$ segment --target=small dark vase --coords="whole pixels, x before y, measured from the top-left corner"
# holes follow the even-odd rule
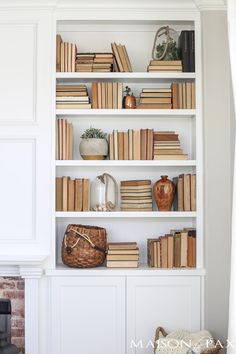
[[[156,203],[159,211],[170,211],[174,200],[175,192],[175,186],[173,182],[168,179],[168,176],[161,176],[161,179],[156,182],[153,187],[153,190]]]
[[[128,96],[124,96],[123,101],[123,108],[128,109],[135,109],[136,107],[136,100],[135,96],[131,95],[126,95]]]

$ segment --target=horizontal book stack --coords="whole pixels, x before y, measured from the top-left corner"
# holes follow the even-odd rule
[[[122,83],[118,82],[93,82],[92,85],[92,105],[93,109],[122,109]]]
[[[110,268],[137,268],[139,263],[139,249],[136,242],[122,242],[118,243],[109,243],[108,245],[107,262],[107,267]]]
[[[183,72],[195,72],[195,34],[194,30],[185,30],[181,32],[179,40],[180,53],[181,55],[183,68]]]
[[[183,153],[183,151],[181,148],[179,137],[174,131],[157,131],[155,132],[154,133],[154,160],[184,160],[188,159],[188,155]]]
[[[182,82],[178,83],[172,83],[172,108],[175,109],[194,109],[196,108],[195,87],[195,82]]]
[[[109,156],[110,160],[153,160],[153,129],[142,129],[138,131],[131,129],[127,130],[129,131],[124,132],[120,132],[115,130],[110,134],[108,138],[109,144]]]
[[[150,180],[131,180],[127,181],[120,181],[121,205],[121,211],[152,211],[152,189]]]
[[[182,72],[182,61],[180,60],[172,60],[174,61],[168,60],[170,61],[164,60],[151,60],[149,65],[148,66],[147,71],[150,72]]]
[[[73,158],[73,127],[72,123],[68,123],[66,119],[57,119],[56,124],[56,132],[55,136],[56,140],[56,160],[72,160]]]
[[[173,268],[192,267],[196,267],[196,229],[192,228],[186,228],[182,230],[172,230],[170,233],[155,239],[147,239],[147,258],[149,267],[162,268]]]
[[[90,109],[91,107],[90,101],[86,85],[57,85],[56,88],[56,108],[59,109]]]
[[[56,177],[56,211],[90,211],[90,179],[76,179],[74,180],[67,176],[61,177]]]
[[[140,96],[140,100],[137,109],[171,109],[172,107],[172,93],[170,88],[144,88],[141,93]]]
[[[61,36],[57,33],[56,40],[56,71],[61,72],[75,72],[75,65],[76,59],[77,49],[76,45],[71,43],[65,42],[63,42]]]
[[[173,207],[174,211],[196,211],[196,174],[182,174],[177,177],[173,177],[173,181],[176,187],[176,192]]]
[[[114,61],[113,54],[111,53],[77,53],[76,60],[76,72],[112,72],[113,70],[113,65]]]
[[[116,66],[116,71],[123,72],[132,72],[132,68],[130,60],[125,46],[120,44],[112,43],[111,45],[112,51],[114,55]]]

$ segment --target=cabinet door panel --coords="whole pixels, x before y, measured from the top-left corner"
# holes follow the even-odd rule
[[[169,332],[179,329],[183,329],[192,331],[196,331],[200,329],[200,277],[176,277],[170,276],[168,277],[132,277],[128,278],[127,300],[127,353],[132,354],[152,354],[153,350],[152,343],[154,338],[155,330],[158,326],[162,326]]]
[[[40,262],[50,254],[51,219],[52,213],[51,193],[52,163],[52,126],[53,88],[52,71],[53,67],[52,24],[51,10],[6,10],[0,11],[0,37],[1,45],[0,68],[0,100],[1,104],[0,125],[0,161],[2,169],[0,176],[0,189],[1,201],[0,212],[1,216],[0,247],[0,262],[17,264],[21,262]]]
[[[85,278],[81,277],[75,278],[57,278],[52,279],[52,334],[52,348],[50,352],[53,354],[94,354],[125,354],[125,279],[118,277],[111,278],[107,277],[89,277]]]

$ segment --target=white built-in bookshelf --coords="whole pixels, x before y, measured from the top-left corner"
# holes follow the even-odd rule
[[[118,81],[123,83],[123,87],[129,85],[137,97],[143,87],[170,87],[171,82],[191,81],[195,80],[196,86],[196,109],[192,110],[173,109],[159,110],[92,109],[84,110],[55,110],[55,119],[64,118],[73,123],[74,133],[73,160],[55,160],[55,176],[70,176],[74,178],[88,178],[92,180],[97,176],[105,172],[114,176],[118,183],[122,180],[135,179],[151,179],[153,185],[163,175],[168,175],[170,179],[184,173],[196,173],[197,179],[197,212],[157,212],[155,202],[152,212],[64,212],[55,212],[55,249],[54,266],[61,275],[70,274],[74,272],[90,274],[95,270],[70,269],[62,265],[60,253],[61,245],[66,226],[70,223],[77,223],[101,226],[106,228],[109,242],[137,241],[140,247],[142,267],[132,270],[121,270],[122,274],[165,275],[171,274],[180,275],[195,275],[204,274],[203,249],[203,242],[204,238],[203,229],[202,142],[201,82],[201,50],[196,50],[196,73],[147,73],[146,69],[151,57],[152,47],[155,33],[161,25],[167,24],[179,31],[186,29],[195,29],[196,49],[199,48],[200,28],[197,18],[179,13],[167,19],[138,21],[94,21],[90,20],[82,21],[63,19],[57,21],[57,33],[60,33],[64,41],[72,42],[77,44],[78,51],[85,52],[111,52],[110,44],[114,41],[125,44],[131,61],[134,72],[130,73],[111,72],[107,73],[64,73],[59,72],[55,73],[56,82],[62,84],[86,84],[91,98],[91,82],[96,81]],[[169,130],[178,132],[183,149],[189,156],[189,160],[147,161],[86,161],[81,158],[79,152],[80,135],[90,126],[101,129],[109,134],[114,129],[122,131],[130,129],[152,128],[156,130]],[[179,269],[169,270],[148,268],[145,264],[147,263],[147,239],[160,236],[167,233],[172,229],[180,229],[186,227],[197,227],[197,269]],[[108,270],[102,266],[97,272],[107,274]],[[108,274],[115,274],[119,271],[110,269]]]

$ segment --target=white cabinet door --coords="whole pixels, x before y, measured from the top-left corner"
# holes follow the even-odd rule
[[[153,350],[152,343],[154,339],[155,329],[160,326],[164,327],[168,332],[174,330],[183,329],[192,331],[196,331],[200,329],[201,312],[200,307],[200,296],[201,292],[200,285],[200,277],[190,277],[186,276],[173,277],[175,276],[159,277],[128,277],[127,283],[127,354],[153,354]]]
[[[119,277],[56,277],[51,279],[51,297],[52,311],[50,315],[52,320],[51,325],[52,337],[50,338],[51,346],[49,353],[55,354],[125,354],[125,278]]]
[[[51,203],[50,196],[52,149],[51,139],[52,135],[52,102],[53,90],[52,86],[53,50],[52,16],[50,11],[42,10],[17,10],[13,8],[8,10],[0,10],[0,41],[1,45],[0,66],[0,164],[1,168],[0,179],[0,218],[1,222],[0,233],[0,262],[14,262],[32,260],[39,261],[49,253],[51,220]]]

